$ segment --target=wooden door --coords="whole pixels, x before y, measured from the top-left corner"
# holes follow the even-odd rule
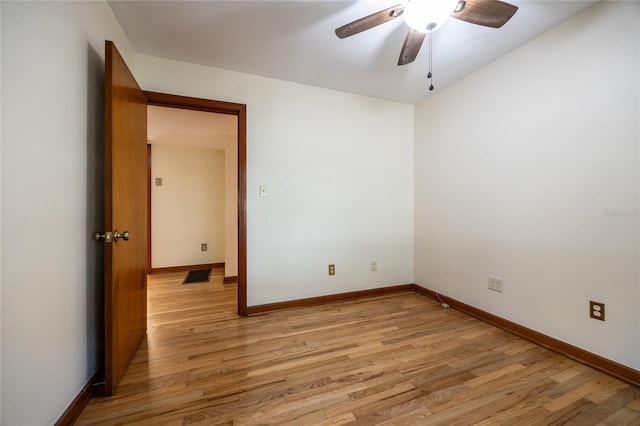
[[[112,42],[107,41],[105,45],[105,230],[112,232],[112,242],[105,241],[105,392],[108,396],[113,393],[146,332],[147,316],[146,266],[147,246],[147,139],[146,98],[126,64]],[[128,232],[128,240],[117,235]]]

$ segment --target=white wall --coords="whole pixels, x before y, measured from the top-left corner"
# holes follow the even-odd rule
[[[136,77],[145,90],[157,91],[247,104],[247,212],[248,304],[252,305],[413,282],[413,106],[197,65],[138,55],[136,59]],[[268,185],[269,197],[260,198],[258,189],[261,184]],[[336,275],[330,278],[326,272],[328,263],[336,263]],[[378,261],[378,272],[370,272],[371,260]]]
[[[104,39],[113,39],[130,65],[134,52],[107,4],[103,2],[2,2],[1,30],[2,140],[1,175],[2,214],[1,269],[2,381],[2,424],[44,425],[54,423],[97,369],[103,352],[102,325],[102,247],[91,239],[90,233],[101,228],[103,223],[103,107]]]
[[[640,368],[639,212],[639,25],[640,5],[636,2],[603,2],[480,70],[416,106],[415,187],[415,276],[418,284],[636,369]],[[589,299],[606,303],[606,323],[588,318]],[[486,289],[489,274],[504,278],[504,293],[499,294]]]
[[[221,150],[152,144],[152,184],[151,188],[152,234],[152,267],[156,268],[224,262],[225,252],[225,152]],[[162,178],[162,186],[155,186],[155,178]],[[207,251],[201,251],[201,243],[207,243]]]

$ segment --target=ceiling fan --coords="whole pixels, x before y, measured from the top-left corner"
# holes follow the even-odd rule
[[[415,60],[426,35],[440,28],[450,16],[463,21],[487,27],[500,28],[516,13],[519,7],[497,0],[410,0],[405,4],[396,5],[380,11],[354,21],[335,30],[337,36],[342,39],[362,32],[402,16],[409,27],[409,31],[403,44],[397,65],[409,64]]]

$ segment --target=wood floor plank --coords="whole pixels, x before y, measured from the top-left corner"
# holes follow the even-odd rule
[[[421,425],[478,424],[482,425],[617,424],[640,424],[640,389],[561,356],[452,309],[443,309],[439,304],[416,293],[407,292],[275,312],[242,318],[236,315],[237,286],[223,283],[222,270],[214,270],[208,283],[181,285],[185,273],[151,274],[148,285],[149,330],[113,397],[93,399],[78,419],[80,425],[244,425],[270,424],[287,425]]]
[[[627,404],[627,407],[633,410],[638,411],[640,412],[640,397],[636,399],[635,399]]]
[[[627,425],[640,418],[640,413],[625,407],[617,411],[610,416],[605,419],[596,425]]]
[[[545,404],[544,408],[554,412],[567,407],[590,394],[597,391],[606,384],[603,383],[603,377],[599,376],[586,383],[579,386],[557,397]]]
[[[640,390],[631,388],[627,386],[617,393],[612,395],[607,399],[599,403],[591,410],[580,415],[575,416],[571,422],[577,425],[584,424],[593,424],[604,420],[617,411],[624,408],[629,408],[628,401],[638,395],[640,395]]]

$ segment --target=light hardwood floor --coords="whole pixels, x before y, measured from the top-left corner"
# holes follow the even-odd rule
[[[640,425],[640,389],[554,353],[451,309],[446,310],[426,297],[411,292],[301,309],[294,309],[240,319],[235,315],[236,285],[224,284],[219,270],[208,283],[180,285],[185,273],[158,274],[149,277],[149,331],[113,397],[94,398],[78,420],[78,424],[142,424],[147,425],[226,424],[355,425],[462,424],[548,425],[553,424],[593,425],[597,424]]]

